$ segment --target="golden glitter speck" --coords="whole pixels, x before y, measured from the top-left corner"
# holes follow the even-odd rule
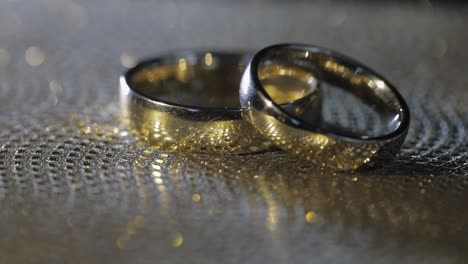
[[[311,223],[313,223],[315,221],[316,217],[316,213],[312,211],[310,211],[306,213],[305,218],[306,222]]]
[[[205,64],[208,66],[211,66],[213,62],[213,57],[211,53],[206,53],[204,57]]]
[[[184,240],[182,234],[180,232],[176,232],[178,233],[173,234],[171,238],[171,245],[175,248],[176,248],[180,247],[183,243]]]
[[[178,66],[179,70],[184,71],[187,69],[187,61],[184,59],[179,59],[178,64]]]
[[[192,200],[195,202],[200,202],[201,198],[200,194],[196,193],[192,196]]]
[[[127,68],[131,68],[135,66],[137,62],[137,61],[136,57],[130,55],[126,53],[122,53],[120,57],[120,61],[123,66]]]
[[[31,66],[37,66],[41,65],[44,61],[46,57],[45,53],[38,47],[34,46],[30,46],[25,52],[25,54],[24,56],[27,63]]]
[[[140,215],[138,215],[134,217],[134,219],[129,221],[125,230],[122,234],[117,237],[115,244],[116,242],[116,247],[120,249],[124,249],[126,245],[126,244],[132,237],[133,236],[137,234],[137,229],[143,227],[144,225],[145,219],[144,221],[144,216]]]
[[[159,185],[163,184],[163,180],[160,178],[155,178],[154,180],[155,184]]]

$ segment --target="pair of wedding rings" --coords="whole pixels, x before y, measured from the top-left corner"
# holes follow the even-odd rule
[[[366,66],[336,52],[315,46],[294,44],[282,44],[268,47],[251,56],[240,53],[205,51],[179,51],[142,62],[124,74],[120,80],[122,110],[124,123],[144,142],[163,150],[215,154],[242,154],[266,151],[277,147],[321,166],[341,170],[353,170],[387,161],[397,154],[407,133],[410,119],[408,107],[402,97],[389,82]],[[376,112],[384,122],[386,130],[381,136],[358,134],[324,124],[322,116],[322,96],[320,86],[325,82],[339,88],[356,97]]]

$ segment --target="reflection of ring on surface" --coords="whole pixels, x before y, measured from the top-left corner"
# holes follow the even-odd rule
[[[155,59],[143,62],[128,71],[120,80],[123,121],[143,142],[163,150],[218,154],[225,153],[248,153],[271,149],[271,143],[261,135],[249,124],[242,118],[239,100],[239,85],[242,73],[251,56],[235,53],[203,51],[180,51],[161,56]],[[287,111],[296,113],[311,112],[315,109],[320,109],[316,78],[309,72],[307,82],[302,83],[302,92],[308,96],[292,92],[284,93],[278,92],[275,98],[284,104],[280,105]],[[280,72],[272,73],[271,89],[276,89],[276,83],[284,82],[296,73],[292,67],[289,72]]]
[[[404,100],[392,85],[379,75],[361,64],[351,59],[330,50],[312,46],[289,44],[268,47],[255,54],[244,73],[241,83],[240,99],[243,110],[243,115],[257,130],[268,138],[279,147],[314,162],[319,165],[341,170],[354,170],[365,164],[369,165],[387,160],[394,156],[399,150],[407,133],[409,122],[409,110]],[[345,90],[357,97],[365,104],[370,106],[384,119],[387,132],[377,136],[361,135],[350,133],[343,129],[325,124],[316,117],[299,116],[283,110],[265,87],[264,75],[266,69],[277,63],[301,68],[306,71],[315,73],[320,82],[326,82]],[[280,87],[287,91],[288,87]]]

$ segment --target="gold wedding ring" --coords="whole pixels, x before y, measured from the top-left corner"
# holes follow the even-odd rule
[[[122,116],[123,123],[143,142],[161,150],[172,151],[217,154],[237,154],[264,151],[272,148],[270,141],[255,131],[253,127],[242,118],[239,100],[239,85],[242,74],[251,56],[239,53],[208,51],[179,51],[160,56],[158,58],[142,62],[120,77]],[[294,114],[308,113],[307,117],[319,116],[320,100],[317,80],[314,74],[293,66],[280,67],[276,65],[265,69],[269,76],[266,87],[284,111]],[[277,89],[286,85],[289,90]],[[290,78],[295,82],[287,82]]]
[[[255,54],[246,69],[241,82],[240,97],[244,118],[275,145],[283,149],[321,166],[341,170],[354,170],[366,165],[371,165],[387,161],[395,156],[404,141],[409,125],[409,110],[404,100],[395,88],[385,79],[370,69],[355,61],[336,52],[326,49],[307,45],[284,44],[267,47]],[[268,84],[267,78],[270,69],[276,66],[280,68],[289,67],[297,68],[304,72],[313,73],[321,83],[327,83],[340,88],[359,98],[362,102],[376,111],[386,124],[386,131],[381,135],[354,134],[340,128],[324,124],[319,117],[306,114],[298,115],[289,111],[285,111],[267,88]],[[278,85],[276,88],[287,94],[291,87]]]

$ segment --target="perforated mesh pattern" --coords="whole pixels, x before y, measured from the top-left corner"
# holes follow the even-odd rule
[[[466,203],[468,197],[467,86],[466,64],[468,43],[466,10],[462,8],[435,8],[430,6],[364,5],[337,5],[325,2],[319,4],[262,2],[243,3],[112,1],[112,5],[94,1],[5,1],[0,3],[0,195],[0,263],[180,263],[184,262],[211,263],[271,262],[276,263],[316,262],[321,263],[445,263],[462,262],[467,256],[468,219]],[[356,58],[380,72],[398,87],[410,105],[412,116],[411,128],[401,153],[394,161],[374,170],[350,174],[321,171],[307,163],[279,151],[253,155],[223,155],[169,154],[143,146],[119,124],[118,76],[133,60],[174,48],[214,46],[253,49],[283,41],[312,43],[333,48]],[[359,121],[363,117],[342,109],[340,118]]]

